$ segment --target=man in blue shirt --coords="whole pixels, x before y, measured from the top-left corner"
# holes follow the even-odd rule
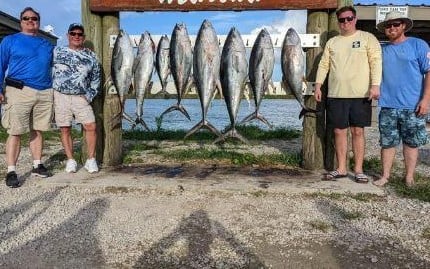
[[[26,7],[20,14],[20,20],[21,32],[5,37],[0,44],[0,101],[5,102],[2,118],[2,124],[9,134],[6,144],[6,159],[7,167],[6,185],[13,188],[20,187],[20,182],[16,173],[16,164],[20,153],[21,139],[22,134],[30,132],[30,149],[33,159],[32,175],[47,177],[51,175],[41,161],[43,140],[42,131],[49,131],[52,118],[53,95],[51,73],[53,44],[38,35],[40,24],[40,14],[30,7]],[[4,79],[6,87],[2,87]]]
[[[383,59],[383,72],[379,104],[381,108],[379,116],[379,122],[382,168],[382,177],[373,183],[378,186],[383,186],[388,182],[395,155],[395,148],[402,140],[405,169],[405,182],[408,187],[414,184],[414,173],[418,157],[418,148],[427,143],[426,121],[425,117],[429,111],[430,99],[430,49],[427,43],[421,39],[405,36],[405,32],[409,31],[414,23],[397,11],[392,11],[386,15],[385,20],[377,25],[378,30],[385,33],[390,42],[382,45]]]

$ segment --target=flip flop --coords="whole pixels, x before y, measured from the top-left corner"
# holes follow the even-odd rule
[[[328,172],[322,180],[325,181],[336,181],[336,179],[340,178],[344,178],[348,176],[347,174],[340,174],[337,170],[333,170],[333,171]]]
[[[355,180],[358,184],[359,183],[365,184],[369,182],[369,180],[368,176],[362,173],[359,173],[355,174]]]

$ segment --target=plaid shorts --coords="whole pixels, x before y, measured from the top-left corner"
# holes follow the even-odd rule
[[[410,147],[415,148],[426,144],[428,140],[428,137],[426,129],[426,121],[425,117],[417,117],[415,111],[412,109],[381,108],[379,115],[380,146],[383,148],[390,148],[399,145],[401,141]]]

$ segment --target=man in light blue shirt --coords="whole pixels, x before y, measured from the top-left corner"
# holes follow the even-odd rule
[[[382,45],[383,59],[383,72],[379,104],[381,108],[379,116],[379,122],[382,168],[382,177],[373,183],[378,186],[383,186],[388,182],[395,155],[395,148],[402,140],[405,168],[405,184],[411,187],[414,183],[414,173],[418,157],[418,148],[426,144],[428,139],[426,129],[426,116],[429,112],[430,98],[430,49],[427,43],[421,39],[405,36],[405,32],[409,31],[413,25],[413,21],[396,11],[392,11],[386,15],[385,20],[377,25],[378,30],[385,33],[390,42]]]

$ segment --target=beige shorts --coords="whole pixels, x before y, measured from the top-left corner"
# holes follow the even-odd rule
[[[86,124],[95,122],[95,118],[93,110],[91,106],[87,101],[84,96],[80,95],[71,95],[63,94],[57,91],[54,91],[55,120],[58,127],[71,126],[74,118],[77,123]]]
[[[5,91],[5,104],[3,105],[2,122],[3,127],[7,129],[7,132],[11,135],[19,135],[27,133],[31,130],[46,131],[50,129],[53,116],[53,89],[37,90],[26,86],[22,89],[18,89],[10,86],[6,86]]]

